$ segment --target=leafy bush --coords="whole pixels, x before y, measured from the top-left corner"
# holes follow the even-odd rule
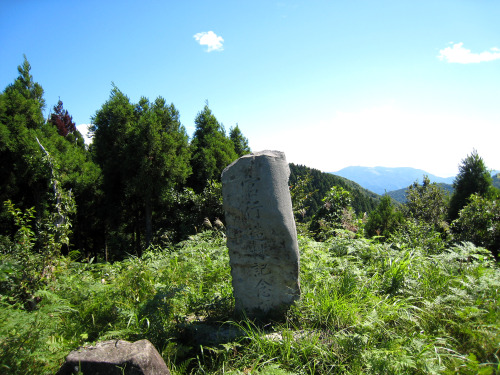
[[[430,183],[428,176],[424,176],[422,185],[418,185],[418,181],[409,186],[406,191],[406,202],[403,208],[406,217],[414,219],[420,222],[426,223],[436,228],[436,229],[445,227],[444,221],[447,211],[446,196],[444,191],[437,183]]]
[[[418,248],[426,254],[437,254],[443,252],[449,240],[446,232],[442,234],[433,224],[423,221],[419,221],[411,218],[403,221],[394,231],[390,236],[389,242],[398,248],[406,248],[404,249]]]
[[[351,206],[351,196],[349,192],[341,187],[333,186],[323,199],[323,205],[314,216],[310,224],[309,229],[313,233],[316,240],[324,241],[333,236],[340,230],[350,230],[353,234],[358,231],[359,223]]]
[[[290,192],[294,216],[296,222],[304,222],[307,214],[309,210],[308,204],[312,196],[316,191],[307,191],[309,183],[310,185],[312,178],[310,172],[302,176],[297,177],[295,182],[291,184],[289,188]]]
[[[201,194],[196,194],[194,190],[190,188],[184,188],[180,193],[174,190],[170,190],[165,209],[167,216],[163,218],[162,227],[167,229],[158,234],[155,242],[160,245],[173,244],[186,239],[189,235],[193,235],[206,229],[214,227],[219,229],[223,229],[224,214],[222,196],[222,183],[215,181],[209,181]],[[165,237],[170,241],[160,241]]]
[[[468,203],[459,213],[459,218],[452,222],[451,228],[457,241],[468,241],[472,242],[478,246],[482,246],[488,248],[496,258],[498,257],[500,246],[500,199],[489,199],[473,193],[469,198]]]
[[[376,209],[369,214],[365,229],[366,235],[370,237],[377,236],[381,238],[386,239],[394,232],[403,221],[403,215],[399,209],[392,204],[391,199],[388,195],[384,195]]]

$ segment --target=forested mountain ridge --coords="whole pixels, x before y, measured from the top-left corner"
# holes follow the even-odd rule
[[[352,207],[358,213],[369,213],[377,206],[380,201],[380,196],[364,188],[357,183],[346,178],[327,173],[301,165],[290,163],[290,175],[289,184],[293,186],[301,178],[303,179],[309,175],[311,181],[307,184],[306,193],[313,193],[307,204],[308,208],[305,216],[310,218],[321,207],[323,199],[328,191],[334,186],[339,186],[350,192],[352,199]]]

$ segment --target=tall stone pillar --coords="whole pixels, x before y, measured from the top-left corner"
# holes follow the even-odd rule
[[[288,183],[290,171],[284,153],[277,151],[263,151],[243,156],[226,168],[222,174],[222,189],[227,231],[227,243],[229,251],[236,312],[252,318],[264,319],[282,317],[291,304],[300,297],[299,270],[299,255],[296,229]]]

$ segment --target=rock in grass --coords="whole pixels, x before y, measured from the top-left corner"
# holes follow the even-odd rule
[[[112,340],[108,341],[100,342],[93,346],[83,347],[71,352],[67,357],[65,362],[57,374],[58,375],[66,375],[82,373],[88,375],[170,375],[170,371],[160,355],[151,343],[147,340],[142,340],[132,343],[121,340]]]
[[[296,229],[288,183],[290,171],[284,153],[277,151],[263,151],[243,156],[226,168],[222,174],[222,189],[227,229],[227,243],[229,251],[236,312],[257,319],[281,318],[294,301],[300,297],[299,273],[299,254]]]

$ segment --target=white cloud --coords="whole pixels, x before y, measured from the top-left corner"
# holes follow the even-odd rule
[[[84,139],[86,145],[90,145],[92,142],[92,137],[91,139],[88,135],[89,127],[92,125],[90,124],[79,124],[81,125],[76,125],[77,130],[80,132]]]
[[[220,36],[216,35],[212,30],[207,32],[202,32],[198,33],[193,36],[198,43],[203,46],[203,45],[207,45],[207,52],[216,51],[223,51],[223,45],[224,39]]]
[[[472,53],[471,50],[464,48],[462,42],[454,44],[452,47],[447,47],[441,50],[438,58],[441,60],[445,60],[450,63],[459,63],[464,64],[485,62],[500,59],[500,49],[496,47],[490,48],[490,50],[479,53]]]

